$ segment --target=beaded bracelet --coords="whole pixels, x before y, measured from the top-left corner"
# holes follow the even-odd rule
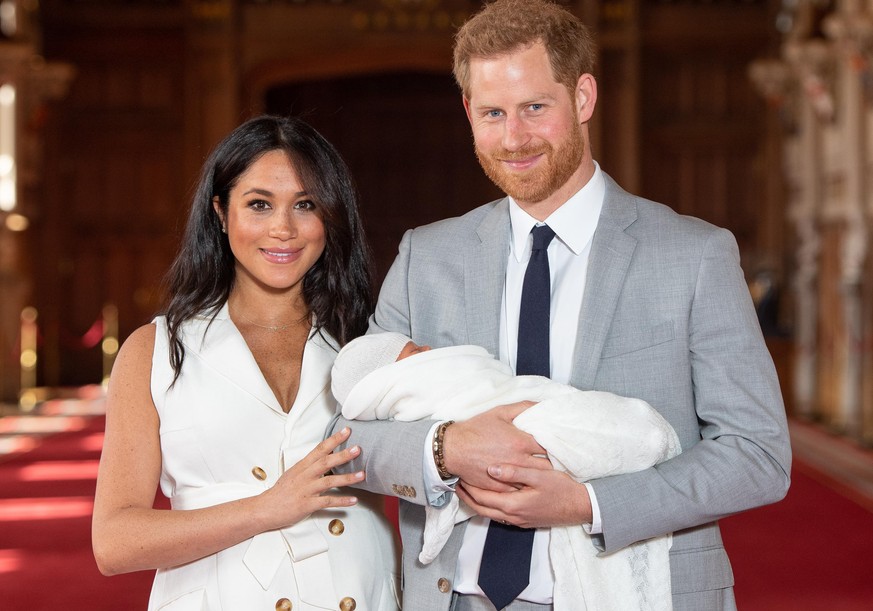
[[[444,461],[444,452],[443,443],[446,430],[450,425],[454,424],[453,419],[440,424],[437,428],[434,436],[432,449],[434,458],[438,473],[443,480],[452,478],[453,476],[446,468]]]

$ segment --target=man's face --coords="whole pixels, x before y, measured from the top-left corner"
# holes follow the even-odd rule
[[[584,165],[587,128],[581,124],[589,118],[594,104],[593,95],[586,94],[586,87],[594,83],[589,74],[580,79],[580,84],[588,77],[572,96],[567,87],[554,79],[546,51],[541,43],[506,55],[485,59],[475,58],[470,61],[469,99],[464,100],[473,133],[476,153],[485,172],[493,182],[525,208],[553,200],[558,206],[582,187],[589,176]]]

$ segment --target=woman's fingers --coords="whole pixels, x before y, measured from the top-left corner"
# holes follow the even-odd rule
[[[328,475],[320,478],[319,483],[320,493],[322,493],[333,488],[349,486],[360,483],[366,479],[366,475],[363,471],[359,471],[350,474],[336,475]]]
[[[337,452],[335,450],[348,439],[351,432],[347,426],[343,429],[323,440],[295,465],[296,468],[307,470],[311,468],[320,474],[327,473],[335,467],[353,460],[360,454],[360,448],[356,445]]]
[[[323,457],[322,462],[327,468],[323,471],[326,472],[337,466],[347,463],[356,458],[360,455],[360,446],[353,446],[338,452],[333,452]]]
[[[360,447],[354,446],[338,450],[339,446],[348,440],[351,431],[347,427],[323,440],[304,457],[283,474],[276,486],[270,489],[269,496],[280,499],[281,505],[292,512],[284,517],[291,525],[315,511],[333,507],[347,507],[357,503],[357,497],[346,495],[330,494],[331,489],[347,487],[360,483],[366,478],[365,472],[361,470],[345,474],[332,474],[333,468],[351,461],[361,455]]]
[[[327,455],[331,453],[349,438],[351,431],[348,427],[344,427],[339,431],[321,441],[307,456],[316,458]]]

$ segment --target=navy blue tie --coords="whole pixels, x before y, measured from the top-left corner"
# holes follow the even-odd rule
[[[524,276],[519,317],[516,371],[517,375],[550,375],[550,276],[547,248],[556,233],[546,225],[532,228],[533,244],[530,259]],[[534,529],[525,529],[491,520],[484,547],[478,582],[483,591],[499,611],[509,604],[528,586]]]

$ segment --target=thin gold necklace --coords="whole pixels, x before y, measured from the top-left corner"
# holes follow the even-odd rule
[[[255,326],[272,332],[276,332],[283,331],[289,328],[294,323],[290,322],[285,324],[277,325],[263,325],[255,322],[250,319],[242,313],[243,312],[238,311],[239,316],[243,318],[248,323]]]

